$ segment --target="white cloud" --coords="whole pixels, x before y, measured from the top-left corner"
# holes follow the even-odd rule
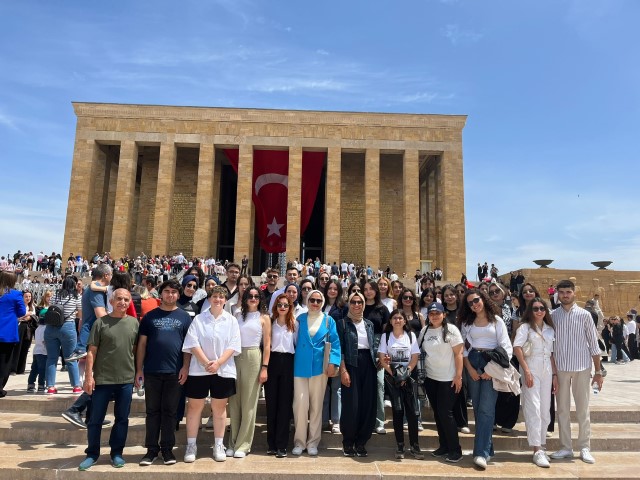
[[[319,49],[315,52],[319,55],[328,56],[329,54],[329,52],[323,49]]]
[[[462,44],[475,43],[482,39],[483,34],[479,33],[469,30],[465,30],[461,29],[459,25],[455,24],[447,24],[442,30],[442,34],[455,46]]]

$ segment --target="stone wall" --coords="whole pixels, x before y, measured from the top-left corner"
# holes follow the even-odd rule
[[[181,252],[186,256],[191,256],[193,248],[193,239],[196,210],[197,177],[198,171],[198,149],[192,148],[179,148],[177,153],[176,174],[174,191],[172,204],[171,223],[169,246],[169,253]]]
[[[363,200],[364,196],[364,154],[356,153],[343,153],[342,158],[341,210],[340,215],[340,258],[336,260],[338,264],[344,260],[357,264],[365,261],[365,217],[364,213],[365,207]]]

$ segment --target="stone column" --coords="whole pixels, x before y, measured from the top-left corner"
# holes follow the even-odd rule
[[[437,200],[436,193],[435,171],[433,166],[431,166],[428,171],[427,176],[427,259],[432,261],[432,268],[434,267],[433,263],[437,262],[438,240],[438,225],[436,220],[437,216],[436,211],[436,204]]]
[[[419,152],[415,149],[405,150],[404,156],[403,169],[403,182],[404,238],[404,267],[403,271],[409,276],[419,267],[420,254],[419,209],[416,208],[416,201],[418,200],[419,186]]]
[[[234,261],[239,262],[245,254],[249,259],[251,256],[251,248],[253,237],[252,213],[253,203],[252,199],[253,155],[253,146],[246,144],[239,144],[238,175],[236,209],[235,239],[234,242]]]
[[[129,233],[131,224],[135,223],[134,206],[135,188],[138,159],[138,148],[134,140],[126,140],[121,143],[117,178],[116,193],[111,240],[111,252],[114,258],[118,258],[135,252],[130,251],[132,240]]]
[[[209,250],[212,226],[212,216],[214,189],[215,146],[212,144],[200,144],[198,171],[197,189],[195,209],[196,215],[194,224],[193,245],[193,255],[200,257],[208,256],[212,254]]]
[[[65,230],[62,255],[69,255],[70,251],[76,254],[82,254],[85,258],[95,253],[88,250],[87,244],[90,230],[91,214],[93,203],[92,188],[96,171],[96,166],[100,152],[98,144],[92,140],[81,140],[76,138],[73,155]]]
[[[444,272],[444,278],[451,279],[457,278],[462,272],[466,272],[466,253],[464,207],[463,172],[463,157],[461,149],[442,152],[440,166],[440,172],[441,198],[446,198],[446,202],[442,202],[442,218],[447,222],[441,222],[443,227],[440,237],[440,245],[446,244],[441,267]],[[474,272],[467,272],[469,275]]]
[[[286,250],[287,262],[292,261],[297,258],[303,263],[300,253],[301,206],[301,192],[302,170],[302,148],[291,146],[289,149],[288,191],[287,220],[287,229]]]
[[[365,227],[365,263],[377,269],[380,264],[380,149],[368,148],[365,154],[364,183]]]
[[[327,264],[331,265],[333,261],[340,262],[340,224],[341,202],[341,164],[342,160],[340,147],[329,147],[327,153],[326,183],[325,206],[324,251],[323,262]]]
[[[173,141],[168,139],[160,145],[160,149],[154,220],[154,226],[152,234],[152,248],[151,255],[161,255],[175,253],[168,251],[169,247],[169,238],[171,222],[171,213],[172,209],[175,178],[177,149]]]
[[[428,248],[427,244],[428,238],[428,230],[427,207],[428,200],[427,199],[427,182],[426,171],[425,175],[420,177],[419,192],[419,197],[420,233],[420,257],[422,261],[428,259],[428,253],[427,255]]]

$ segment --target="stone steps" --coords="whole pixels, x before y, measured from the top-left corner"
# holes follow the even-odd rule
[[[86,430],[78,428],[57,415],[22,413],[1,413],[0,418],[0,442],[43,443],[59,445],[86,445]],[[592,425],[591,445],[593,451],[617,451],[621,452],[640,451],[640,424],[596,423]],[[507,434],[497,431],[493,433],[495,451],[528,450],[524,423],[518,423],[513,433]],[[143,445],[145,436],[144,418],[140,416],[130,417],[127,445]],[[420,432],[421,446],[425,449],[436,449],[437,435],[434,423],[426,421],[424,425],[424,431]],[[387,435],[374,434],[368,444],[372,447],[383,448],[393,448],[395,444],[391,423],[387,422]],[[255,452],[264,452],[266,448],[266,425],[259,422],[256,426],[253,448]],[[323,432],[321,447],[339,449],[342,445],[342,435]],[[460,434],[461,447],[470,451],[473,447],[473,434]],[[548,450],[560,449],[557,433],[547,440]],[[176,437],[177,446],[186,444],[184,421]],[[213,433],[202,430],[198,436],[206,442],[212,442]],[[109,428],[105,428],[102,437],[103,445],[107,445]],[[577,426],[573,423],[574,439],[577,435]]]
[[[223,463],[213,462],[209,445],[204,443],[200,444],[196,462],[189,464],[182,463],[183,447],[174,450],[179,462],[171,467],[158,462],[148,467],[140,467],[136,464],[146,451],[141,447],[126,447],[124,458],[128,462],[121,470],[110,467],[107,449],[103,449],[102,456],[89,473],[77,471],[77,466],[84,458],[84,446],[71,447],[47,444],[34,445],[7,443],[0,443],[0,469],[5,477],[14,480],[70,480],[91,478],[95,480],[129,479],[134,474],[136,479],[161,480],[175,480],[177,476],[187,476],[191,480],[209,480],[213,474],[218,478],[243,480],[294,479],[324,480],[346,475],[353,480],[392,478],[484,479],[489,477],[510,480],[530,478],[603,480],[602,479],[629,480],[638,478],[639,453],[631,452],[623,454],[604,452],[596,454],[597,465],[587,465],[578,459],[553,461],[550,469],[542,469],[531,464],[531,454],[523,452],[516,453],[500,452],[492,459],[487,470],[482,471],[473,466],[471,456],[467,454],[458,464],[449,464],[429,456],[421,461],[412,459],[394,460],[392,448],[370,447],[368,458],[345,458],[339,449],[320,450],[320,456],[313,458],[306,455],[282,459],[254,453],[243,459],[228,459]]]

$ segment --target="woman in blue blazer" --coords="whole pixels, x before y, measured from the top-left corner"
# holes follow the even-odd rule
[[[312,289],[307,298],[308,312],[301,314],[297,319],[299,323],[298,336],[294,360],[294,393],[293,408],[295,428],[293,455],[301,455],[305,448],[310,456],[317,456],[321,435],[322,413],[323,400],[328,376],[334,376],[341,360],[340,345],[335,322],[333,318],[322,312],[324,297],[320,291]],[[324,350],[326,341],[331,342],[331,348],[328,366],[324,369]]]

